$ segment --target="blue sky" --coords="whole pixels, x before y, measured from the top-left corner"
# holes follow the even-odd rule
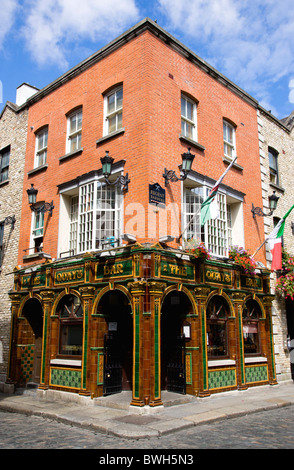
[[[0,111],[7,100],[15,102],[16,88],[24,82],[42,88],[147,16],[154,20],[162,27],[231,80],[259,101],[261,105],[279,118],[287,116],[294,110],[294,0],[188,0],[99,0],[0,0]]]

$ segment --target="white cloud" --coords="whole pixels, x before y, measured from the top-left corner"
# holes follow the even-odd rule
[[[0,49],[3,47],[5,38],[9,32],[10,32],[14,22],[14,17],[18,4],[17,0],[1,0],[0,13],[1,20],[0,23]]]
[[[129,22],[137,20],[138,16],[138,11],[135,4],[135,0],[58,0],[27,0],[28,14],[22,31],[25,38],[26,44],[34,59],[40,65],[51,64],[58,65],[63,69],[68,68],[68,57],[74,45],[83,40],[97,41],[102,38],[106,42],[117,34],[121,33]]]
[[[293,0],[245,0],[190,0],[188,10],[183,0],[158,0],[162,11],[166,17],[169,27],[173,29],[174,33],[179,32],[185,36],[185,42],[189,41],[195,51],[201,50],[201,56],[229,78],[254,96],[259,99],[267,95],[267,101],[271,98],[265,88],[270,87],[281,79],[293,74],[294,62],[294,15]],[[264,89],[260,86],[261,82]]]

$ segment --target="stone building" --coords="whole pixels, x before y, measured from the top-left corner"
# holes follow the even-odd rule
[[[17,264],[21,206],[21,197],[23,185],[23,177],[27,136],[27,120],[28,112],[27,108],[23,105],[27,97],[36,92],[36,89],[24,83],[17,89],[16,104],[9,102],[6,103],[0,115],[0,301],[0,382],[4,383],[6,379],[7,369],[9,357],[9,341],[10,335],[11,303],[7,292],[13,287],[13,277],[12,272]]]
[[[28,124],[18,262],[14,274],[14,286],[10,293],[12,313],[11,357],[8,380],[21,386],[32,380],[43,390],[74,392],[94,398],[128,389],[132,391],[132,405],[161,405],[161,391],[165,389],[201,396],[223,391],[277,382],[274,360],[270,286],[265,254],[261,250],[256,258],[261,264],[253,274],[228,257],[231,245],[244,246],[252,252],[264,239],[264,218],[252,219],[251,204],[262,205],[258,128],[256,119],[257,101],[197,56],[150,19],[145,19],[27,100]],[[217,190],[220,216],[201,225],[200,208],[217,181],[230,165],[230,169]],[[209,260],[203,252],[204,244],[210,252]]]
[[[263,198],[263,210],[265,214],[269,214],[268,196],[274,192],[279,198],[277,208],[271,216],[264,217],[265,231],[265,237],[269,234],[280,219],[284,216],[294,203],[294,196],[292,176],[292,170],[294,162],[294,136],[293,129],[294,125],[293,114],[284,119],[279,120],[269,112],[260,107],[258,113],[260,152]],[[273,330],[274,336],[276,368],[278,380],[291,378],[289,344],[289,340],[294,339],[294,327],[292,318],[294,312],[291,300],[286,300],[276,295],[273,304]],[[292,212],[286,220],[283,242],[284,249],[290,254],[294,255],[294,242],[292,225],[294,220],[294,212]],[[271,290],[274,295],[279,272],[271,273]],[[267,264],[270,269],[272,257],[267,244],[263,247],[267,260]]]

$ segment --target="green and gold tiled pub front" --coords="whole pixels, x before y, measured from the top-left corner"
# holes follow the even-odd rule
[[[12,305],[12,328],[9,373],[9,380],[21,384],[31,380],[34,358],[34,332],[29,332],[36,304],[42,313],[42,350],[39,389],[58,389],[95,397],[125,389],[132,390],[132,404],[138,406],[156,406],[161,404],[161,391],[166,388],[181,393],[204,396],[221,391],[246,388],[261,384],[276,384],[271,317],[271,304],[273,299],[269,292],[269,272],[246,277],[234,264],[212,261],[200,262],[192,258],[183,260],[181,251],[163,249],[159,244],[152,247],[134,244],[109,257],[86,253],[83,258],[49,262],[37,266],[29,276],[24,269],[15,269],[14,290],[10,293]],[[181,345],[177,350],[178,369],[173,371],[170,365],[175,355],[173,344]],[[109,379],[115,368],[120,389]],[[116,367],[114,357],[121,363]],[[127,343],[119,349],[118,344]]]

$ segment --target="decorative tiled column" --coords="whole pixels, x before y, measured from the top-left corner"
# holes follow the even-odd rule
[[[82,363],[81,384],[81,388],[79,392],[80,395],[90,395],[90,390],[89,384],[87,378],[90,377],[90,372],[87,368],[90,366],[89,362],[89,355],[90,351],[89,346],[89,326],[90,314],[95,292],[95,287],[91,286],[86,286],[78,288],[81,294],[83,302],[83,348]]]
[[[163,293],[166,287],[166,283],[156,282],[148,282],[150,299],[151,319],[150,327],[151,335],[151,346],[150,369],[150,400],[149,404],[153,407],[162,405],[161,394],[161,301]]]
[[[127,284],[132,295],[133,309],[133,375],[132,398],[131,405],[136,406],[144,406],[144,402],[143,379],[144,375],[143,366],[143,320],[144,298],[146,291],[146,281],[135,281]]]
[[[210,292],[210,288],[204,287],[196,287],[194,290],[200,316],[201,334],[201,349],[200,372],[200,386],[199,397],[205,397],[210,395],[209,389],[208,378],[208,372],[207,351],[206,328],[206,304],[207,298]]]
[[[275,363],[274,344],[273,336],[272,315],[272,303],[274,299],[274,296],[268,295],[263,298],[263,302],[265,310],[266,316],[265,325],[267,341],[266,340],[267,347],[268,367],[269,377],[269,381],[270,385],[276,385],[277,383]]]
[[[47,389],[49,386],[50,362],[50,333],[51,327],[50,322],[50,318],[52,311],[52,307],[55,296],[55,292],[50,290],[42,291],[40,293],[43,303],[43,333],[42,354],[40,376],[40,382],[39,389]]]
[[[244,351],[243,338],[243,333],[242,312],[243,304],[246,298],[246,294],[241,292],[235,292],[231,294],[231,299],[234,307],[236,319],[236,333],[237,339],[236,346],[237,344],[236,353],[236,357],[237,379],[237,386],[239,390],[243,390],[248,388],[246,384],[245,367]]]
[[[10,342],[9,359],[8,363],[7,376],[6,383],[12,383],[16,382],[16,353],[17,323],[17,319],[21,301],[23,297],[19,294],[10,294],[11,306],[11,321]]]

